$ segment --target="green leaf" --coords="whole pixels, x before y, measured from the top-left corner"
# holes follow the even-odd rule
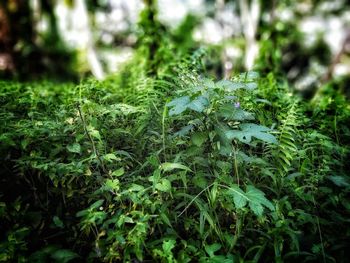
[[[184,97],[177,98],[166,104],[166,105],[172,109],[169,110],[169,114],[170,116],[175,115],[181,114],[183,112],[187,109],[187,105],[190,103],[190,99],[189,96],[182,96]]]
[[[259,78],[259,73],[254,71],[250,71],[242,73],[239,75],[240,79],[245,80],[255,80]]]
[[[167,163],[162,163],[160,166],[160,167],[164,172],[171,171],[175,169],[178,169],[182,170],[191,171],[188,167],[179,163],[173,163],[165,162]]]
[[[67,149],[69,152],[78,153],[80,154],[81,152],[81,147],[79,143],[75,143],[73,144],[67,145]]]
[[[112,176],[118,177],[123,175],[125,173],[124,168],[120,168],[116,170],[112,173]]]
[[[205,87],[212,89],[215,89],[216,86],[215,83],[210,79],[207,78],[203,80],[203,85],[204,83]]]
[[[133,224],[134,222],[134,220],[130,217],[123,214],[121,214],[117,222],[117,226],[120,227],[126,223],[128,223]]]
[[[219,112],[219,116],[220,116],[228,120],[235,120],[239,121],[246,120],[254,120],[254,115],[251,113],[247,111],[245,111],[241,109],[236,109],[233,104],[226,104],[222,106]]]
[[[172,228],[172,225],[170,220],[167,215],[163,212],[161,212],[160,215],[160,217],[164,223],[168,225],[168,226]]]
[[[203,112],[203,111],[209,104],[209,102],[207,98],[203,96],[200,96],[198,97],[190,103],[188,104],[188,108],[189,108],[195,111],[199,112]]]
[[[233,196],[235,207],[239,209],[244,207],[248,204],[250,209],[258,216],[262,216],[265,207],[269,208],[272,212],[274,209],[274,207],[272,203],[267,199],[266,198],[264,193],[258,189],[251,185],[248,185],[245,193],[236,185],[234,185],[229,188],[228,193],[229,195],[233,195]]]
[[[161,174],[161,173],[160,169],[156,169],[153,173],[153,175],[148,177],[148,179],[150,182],[157,183],[159,181]]]
[[[208,184],[208,183],[207,179],[206,179],[204,174],[199,174],[195,175],[192,179],[192,183],[193,181],[194,185],[200,188],[205,188]]]
[[[99,131],[94,128],[95,127],[89,126],[88,127],[88,131],[90,135],[91,136],[99,140],[101,140],[101,137]]]
[[[114,155],[116,154],[110,153],[109,154],[105,154],[103,157],[103,159],[109,162],[113,162],[113,160],[116,160],[117,161],[121,159],[116,157],[118,156]]]
[[[104,184],[101,188],[103,188],[100,190],[107,191],[112,191],[119,190],[119,186],[120,184],[118,179],[107,179]]]
[[[221,245],[219,243],[215,243],[211,245],[205,245],[205,250],[209,256],[210,257],[214,257],[214,253],[220,250],[221,249]]]
[[[160,191],[165,192],[170,192],[171,190],[171,183],[168,179],[164,179],[164,178],[160,180],[160,182],[155,185],[155,188]]]
[[[191,125],[187,125],[187,126],[182,127],[180,130],[175,133],[174,134],[175,138],[176,136],[181,137],[187,135],[193,128],[195,126]]]
[[[168,255],[172,253],[171,250],[175,247],[176,241],[171,239],[172,240],[164,241],[163,242],[162,247],[165,254],[166,255]]]
[[[346,187],[350,185],[348,181],[342,176],[329,176],[328,179],[330,180],[336,185],[340,187]]]
[[[66,249],[62,249],[55,251],[51,256],[51,258],[55,260],[60,263],[65,263],[70,261],[74,259],[79,257],[79,255],[75,253],[70,250]]]
[[[217,86],[224,88],[230,91],[234,91],[245,87],[245,85],[243,83],[230,81],[228,80],[222,80],[218,82],[217,81]]]
[[[264,193],[258,189],[251,185],[248,185],[247,188],[246,195],[249,199],[249,205],[250,207],[256,215],[261,216],[263,212],[263,206],[267,207],[268,208],[272,211],[274,210],[274,207],[272,203],[267,199],[266,198]]]
[[[244,207],[245,206],[246,206],[248,199],[244,192],[237,186],[231,186],[229,190],[233,196],[233,200],[234,200],[235,207],[239,209]]]
[[[58,216],[54,216],[53,219],[53,221],[55,225],[56,226],[60,228],[64,228],[64,224],[63,223]]]
[[[132,184],[130,188],[129,187],[128,191],[133,192],[139,192],[144,190],[144,187],[140,185],[136,184]]]
[[[252,141],[252,137],[254,137],[268,143],[271,143],[276,144],[277,142],[276,138],[272,135],[266,132],[271,130],[270,129],[264,126],[259,125],[250,123],[245,123],[240,125],[240,127],[241,131],[233,130],[226,131],[225,134],[226,135],[228,139],[232,140],[233,139],[237,139],[242,142],[248,144]]]
[[[246,87],[244,87],[248,90],[252,90],[256,89],[258,85],[256,84],[258,83],[252,82],[248,82],[250,83],[245,83]]]
[[[92,209],[96,209],[100,207],[104,202],[105,201],[101,199],[97,201],[92,204],[89,208]]]
[[[192,101],[191,101],[189,96],[182,96],[184,97],[177,98],[170,102],[166,104],[170,109],[169,111],[169,115],[171,116],[180,114],[188,109],[188,108],[198,112],[202,112],[209,103],[207,98],[203,96],[199,96]]]
[[[207,140],[207,133],[203,132],[197,132],[193,134],[191,138],[193,144],[199,147],[201,147],[203,143]]]
[[[256,202],[249,202],[249,206],[251,210],[252,210],[254,214],[258,216],[262,216],[264,210],[262,205],[260,204],[262,203]]]

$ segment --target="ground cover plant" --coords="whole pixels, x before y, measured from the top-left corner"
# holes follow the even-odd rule
[[[241,262],[348,262],[350,242],[350,104],[346,93],[347,79],[320,79],[319,86],[310,100],[299,95],[290,79],[283,71],[283,50],[300,41],[298,31],[292,39],[287,37],[288,27],[278,21],[271,21],[279,27],[273,28],[264,20],[264,34],[278,39],[276,43],[262,37],[261,53],[256,59],[256,70],[240,70],[244,65],[234,65],[240,71],[225,73],[225,63],[219,62],[225,44],[201,46],[190,35],[200,18],[189,15],[177,28],[170,30],[157,19],[156,1],[145,1],[145,7],[140,14],[133,55],[115,73],[100,81],[93,77],[69,78],[58,72],[57,78],[46,79],[52,72],[40,79],[26,66],[22,78],[10,78],[11,70],[6,68],[6,80],[0,80],[0,262]],[[57,28],[52,7],[48,5],[45,10],[51,17],[51,28]],[[89,9],[103,4],[91,1]],[[10,11],[10,21],[20,11]],[[52,65],[43,58],[43,67]],[[0,23],[2,11],[6,5],[0,4]],[[33,75],[32,79],[23,80],[25,75]]]
[[[166,80],[142,79],[125,98],[116,83],[120,82],[117,77],[101,82],[90,80],[76,86],[45,83],[3,83],[1,119],[1,151],[3,158],[1,192],[1,225],[3,237],[0,247],[2,261],[39,262],[97,261],[222,262],[277,262],[298,260],[316,262],[346,262],[348,243],[349,187],[346,161],[349,156],[349,132],[347,124],[350,114],[345,100],[329,87],[325,90],[333,99],[325,99],[322,93],[312,108],[289,92],[287,85],[271,75],[261,76],[255,72],[241,73],[229,80],[210,79],[186,68],[178,68],[179,75]],[[329,115],[330,110],[336,112],[334,116]]]

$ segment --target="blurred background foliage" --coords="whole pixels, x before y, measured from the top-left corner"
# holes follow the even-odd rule
[[[150,74],[156,74],[154,66],[160,64],[164,56],[155,53],[162,51],[162,47],[172,49],[172,56],[180,56],[199,47],[204,47],[211,51],[212,58],[208,59],[213,74],[220,78],[227,78],[236,72],[255,69],[261,72],[272,72],[287,77],[290,82],[307,97],[312,97],[319,86],[333,78],[342,78],[346,83],[350,72],[349,60],[350,32],[350,7],[347,1],[343,0],[328,1],[324,0],[284,1],[241,0],[237,1],[221,0],[197,0],[193,1],[171,0],[129,0],[5,0],[0,3],[0,75],[5,78],[34,79],[50,78],[64,80],[78,80],[85,76],[92,75],[101,80],[115,71],[136,53],[140,54],[150,61],[148,65]]]

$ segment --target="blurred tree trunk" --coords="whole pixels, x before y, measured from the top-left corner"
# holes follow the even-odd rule
[[[55,0],[37,0],[33,1],[25,0],[8,0],[6,1],[0,0],[0,75],[7,78],[15,77],[21,79],[43,78],[48,76],[66,79],[74,79],[74,73],[72,74],[70,66],[74,54],[65,48],[60,39],[55,12]],[[48,17],[48,28],[43,34],[39,34],[36,30],[36,24],[43,19],[43,13]]]
[[[29,1],[25,0],[13,0],[6,3],[2,2],[0,4],[0,37],[0,71],[4,70],[7,73],[15,73],[18,68],[18,58],[21,56],[22,48],[27,47],[31,48],[33,45],[33,39],[34,33],[32,23]]]
[[[332,61],[323,77],[322,78],[322,83],[325,83],[331,80],[333,76],[335,68],[341,61],[342,56],[348,53],[349,53],[350,49],[350,28],[346,31],[343,43],[340,50],[339,51],[335,56]]]
[[[9,22],[6,10],[3,3],[0,3],[0,72],[8,73],[9,72],[13,72],[15,69],[13,61],[13,52],[12,43],[11,45],[12,40]]]
[[[260,0],[252,0],[249,6],[248,0],[239,0],[240,14],[242,24],[243,28],[243,32],[246,40],[245,63],[246,70],[251,70],[253,67],[256,58],[259,52],[259,48],[258,43],[256,39],[256,35],[258,27],[260,17],[261,9],[261,5]]]
[[[89,15],[85,0],[75,0],[74,5],[75,8],[80,10],[81,17],[78,18],[82,21],[83,21],[84,27],[84,34],[86,34],[88,40],[85,47],[87,52],[87,61],[89,65],[89,67],[93,75],[98,79],[103,79],[105,76],[105,74],[102,66],[97,55],[91,30],[89,18]]]

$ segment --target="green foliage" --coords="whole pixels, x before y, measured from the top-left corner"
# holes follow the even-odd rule
[[[292,166],[291,163],[295,157],[297,152],[296,138],[297,138],[298,127],[300,119],[301,116],[298,116],[297,107],[298,103],[295,101],[290,107],[286,114],[281,114],[281,119],[279,128],[278,133],[279,140],[279,144],[276,148],[274,154],[277,162],[276,167],[277,165],[279,171],[282,176],[290,170],[288,169]]]
[[[328,87],[312,105],[291,96],[287,85],[272,74],[262,78],[255,72],[240,74],[228,80],[215,81],[199,76],[201,51],[183,59],[174,72],[151,77],[140,63],[141,59],[137,54],[119,74],[102,82],[87,80],[76,86],[67,84],[2,82],[0,120],[0,152],[2,159],[0,193],[0,262],[121,262],[143,261],[164,262],[289,262],[346,262],[349,239],[349,166],[346,161],[349,157],[349,105],[343,97]]]

